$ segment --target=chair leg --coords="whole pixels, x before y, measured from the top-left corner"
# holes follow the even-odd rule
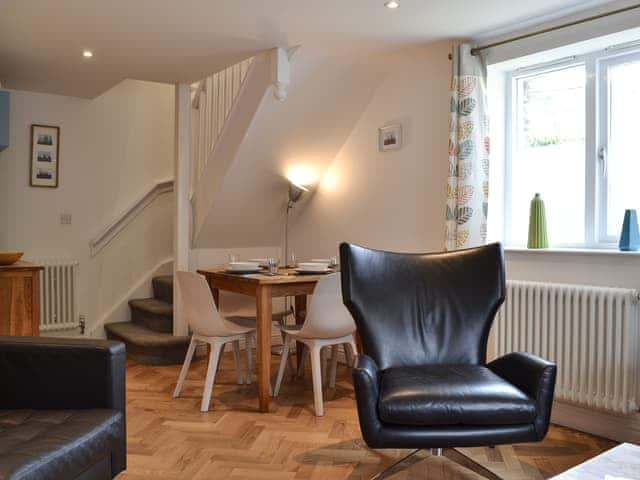
[[[289,354],[290,343],[285,333],[284,338],[283,349],[282,351],[280,364],[278,372],[275,386],[273,390],[273,396],[276,397],[279,393],[281,385],[285,371]]]
[[[439,449],[439,456],[444,456],[448,459],[460,465],[489,480],[503,480],[502,478],[494,473],[493,472],[469,457],[456,448],[447,448],[445,449]]]
[[[216,368],[216,373],[215,371],[216,377],[222,361],[222,356],[225,350],[227,345],[225,344],[221,344],[217,359]],[[210,348],[212,349],[213,347],[211,346]]]
[[[353,353],[351,349],[351,345],[347,343],[346,342],[343,346],[347,366],[352,367],[354,364],[354,357]]]
[[[311,349],[311,361],[313,384],[314,400],[315,412],[316,416],[324,416],[323,407],[322,373],[321,370],[321,357],[320,353],[321,347],[314,345]]]
[[[190,342],[185,358],[181,371],[179,375],[178,381],[174,391],[173,396],[175,398],[179,397],[182,387],[190,366],[196,347],[196,340],[192,335]]]
[[[414,450],[407,455],[398,460],[381,472],[370,478],[370,480],[382,480],[388,478],[392,475],[396,474],[401,470],[400,466],[416,455],[421,450]]]
[[[201,412],[208,412],[214,382],[215,382],[216,373],[219,361],[220,352],[224,345],[216,342],[212,346],[210,354],[207,372],[205,382],[204,392],[201,405]]]
[[[462,453],[458,449],[452,448],[431,448],[430,452],[432,456],[443,456],[454,463],[474,472],[487,480],[505,480],[497,475],[482,465],[476,462]],[[392,477],[400,471],[410,467],[425,458],[421,456],[413,458],[420,450],[414,450],[408,455],[400,459],[369,480],[380,480]],[[411,462],[407,461],[411,458]]]
[[[247,334],[245,347],[246,349],[247,369],[246,384],[249,385],[252,383],[253,363],[253,334]]]
[[[300,359],[299,368],[298,366],[297,376],[300,378],[304,376],[305,363],[307,358],[309,355],[309,347],[305,346],[302,353],[302,358]]]
[[[325,348],[321,348],[320,351],[321,372],[322,376],[322,386],[325,387],[327,386],[328,375],[327,368],[327,349]]]
[[[355,367],[357,357],[358,353],[357,347],[355,341],[352,339],[349,345],[352,353],[352,362],[350,365],[352,368]]]
[[[332,350],[330,367],[329,376],[329,388],[335,388],[336,382],[337,365],[338,357],[338,344],[331,346]]]
[[[238,385],[244,385],[244,380],[242,370],[241,362],[240,347],[239,340],[236,340],[232,342],[233,344],[233,353],[235,366],[236,370],[237,382]]]

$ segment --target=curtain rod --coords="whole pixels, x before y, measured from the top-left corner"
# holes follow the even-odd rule
[[[621,13],[623,13],[640,8],[640,3],[632,5],[578,20],[547,28],[537,31],[513,37],[502,41],[498,41],[493,43],[479,46],[471,49],[471,54],[476,55],[485,50],[510,43],[562,29],[569,27],[578,25]]]

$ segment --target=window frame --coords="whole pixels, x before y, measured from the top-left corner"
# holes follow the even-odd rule
[[[608,158],[610,134],[610,100],[609,75],[609,67],[631,63],[640,62],[640,50],[629,52],[622,52],[614,55],[598,58],[596,67],[598,95],[598,105],[599,112],[597,116],[599,121],[597,154],[598,182],[598,204],[600,208],[598,218],[598,238],[601,243],[617,243],[618,237],[607,235],[608,215],[608,168]],[[603,148],[604,156],[599,153]]]
[[[607,236],[607,182],[605,160],[600,160],[599,151],[601,147],[608,148],[609,121],[608,108],[608,67],[640,59],[640,46],[634,45],[633,47],[620,49],[609,48],[579,55],[555,59],[505,71],[504,158],[504,192],[503,217],[502,228],[505,245],[512,247],[522,247],[513,239],[510,223],[512,213],[512,165],[514,150],[517,140],[517,80],[528,77],[560,70],[579,65],[585,65],[585,192],[584,243],[554,243],[552,247],[571,249],[612,249],[617,247],[618,238],[614,236]]]

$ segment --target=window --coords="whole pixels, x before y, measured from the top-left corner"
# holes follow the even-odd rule
[[[504,175],[504,239],[507,245],[520,246],[527,243],[530,201],[537,191],[545,201],[550,244],[557,247],[611,247],[618,241],[625,208],[640,208],[640,133],[635,120],[640,109],[640,53],[617,53],[610,51],[571,57],[550,63],[512,70],[506,74],[505,162]]]

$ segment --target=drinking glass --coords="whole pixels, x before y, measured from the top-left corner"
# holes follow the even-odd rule
[[[268,265],[269,273],[273,275],[277,274],[278,270],[278,261],[277,259],[273,257],[269,257],[267,260]]]

